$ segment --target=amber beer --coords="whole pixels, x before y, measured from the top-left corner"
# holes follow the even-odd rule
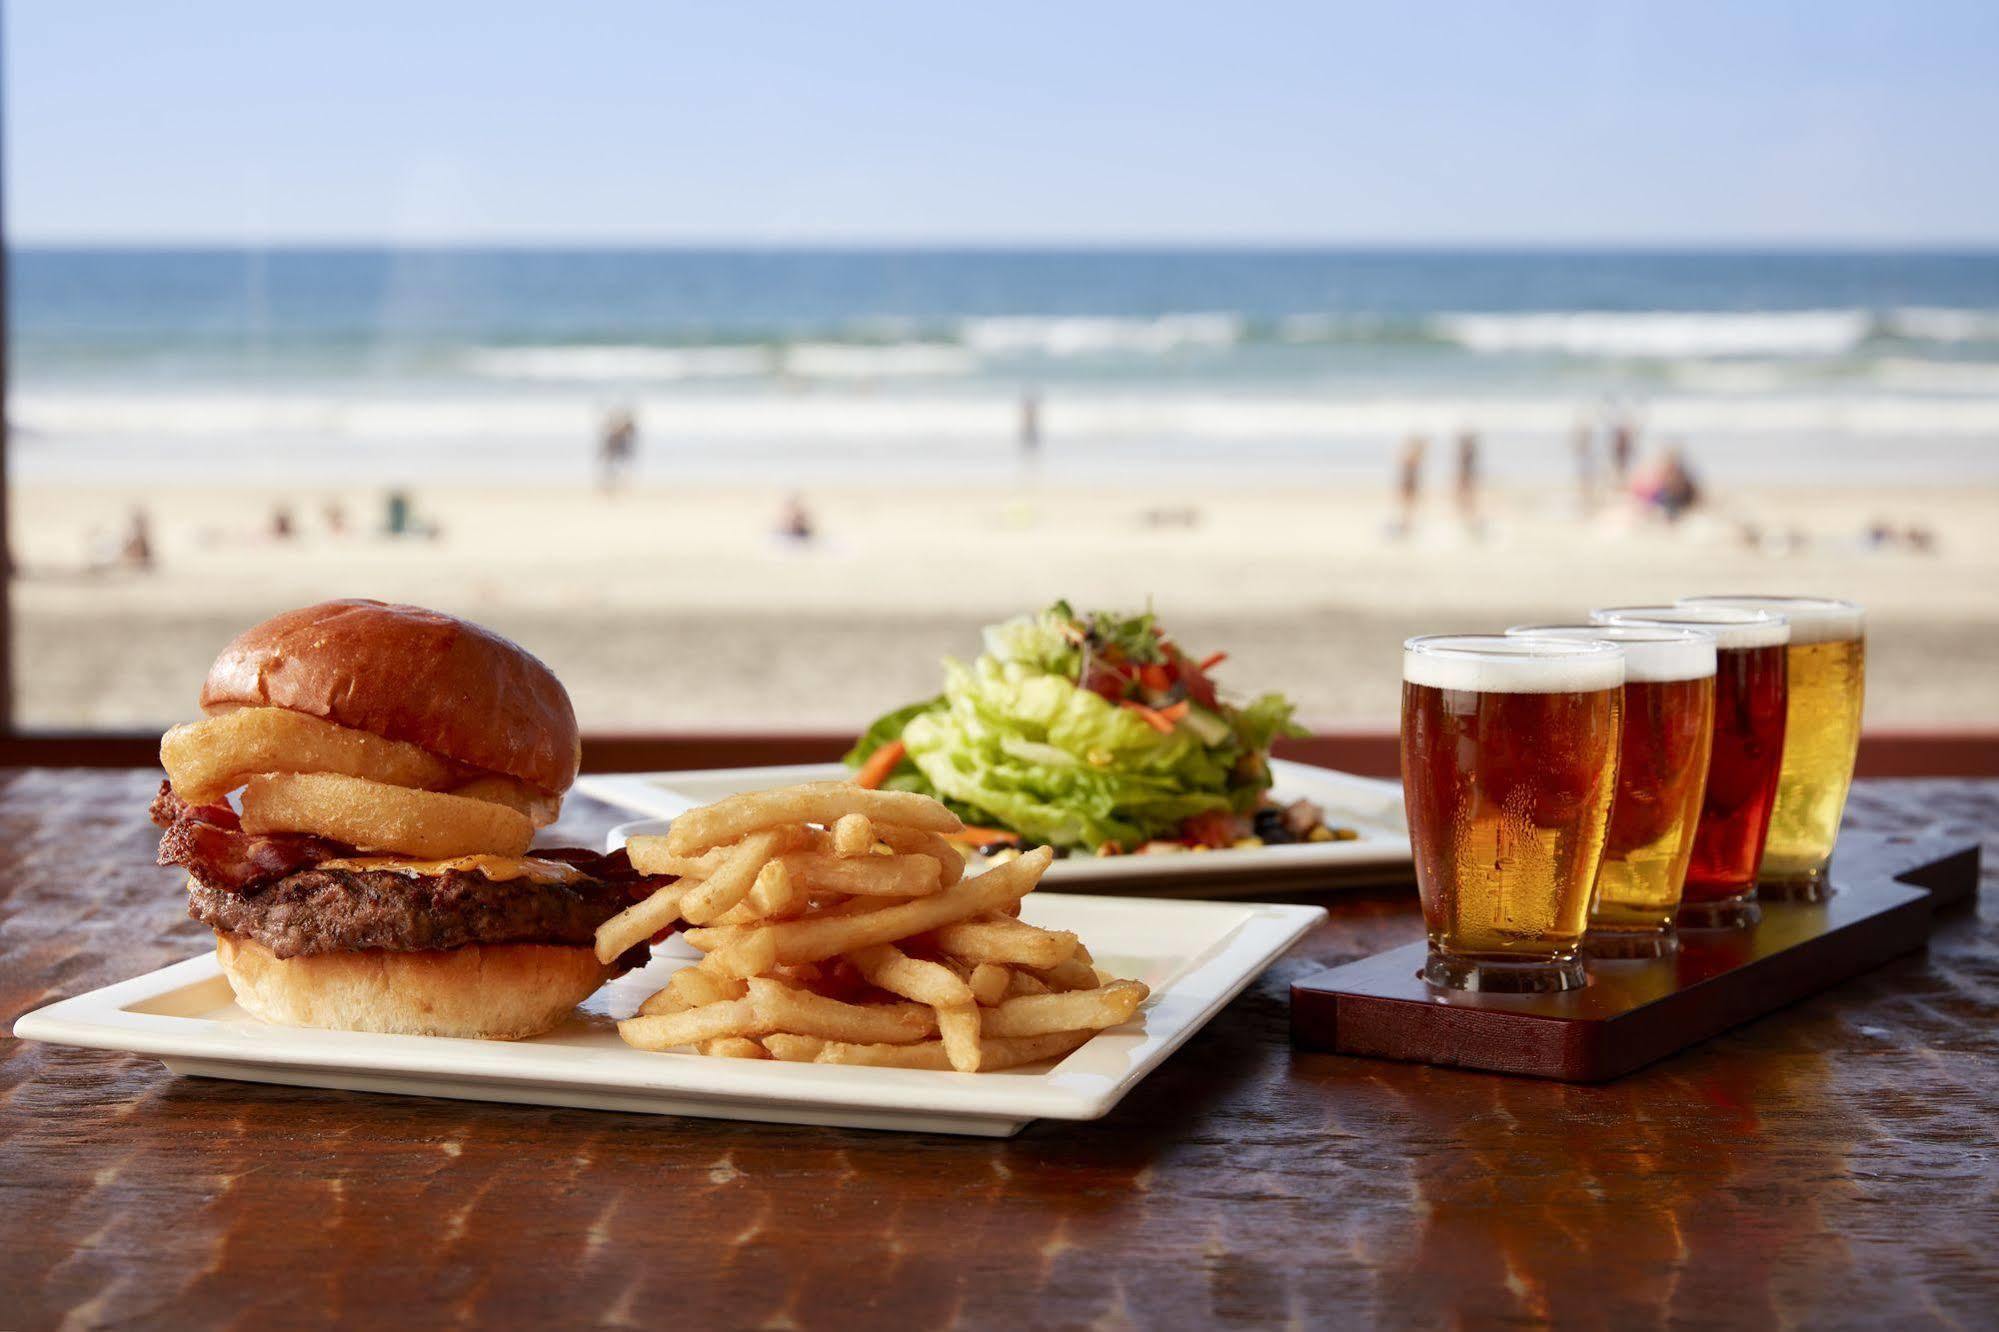
[[[1819,902],[1829,891],[1826,872],[1840,824],[1858,750],[1864,696],[1865,630],[1863,607],[1851,602],[1824,598],[1773,596],[1727,596],[1687,598],[1686,605],[1724,605],[1783,614],[1790,620],[1792,635],[1787,651],[1788,701],[1784,756],[1769,834],[1759,871],[1759,897]]]
[[[1514,627],[1508,635],[1613,642],[1625,652],[1620,755],[1608,836],[1597,878],[1584,951],[1600,958],[1636,958],[1666,956],[1678,948],[1674,921],[1680,902],[1703,798],[1712,736],[1716,649],[1714,637],[1702,631],[1624,626],[1546,625]]]
[[[1407,814],[1430,948],[1423,976],[1438,986],[1473,990],[1564,991],[1587,983],[1578,953],[1609,821],[1619,741],[1623,655],[1613,644],[1468,635],[1414,638],[1405,643],[1401,758]]]
[[[1651,606],[1595,610],[1590,618],[1603,623],[1698,629],[1715,636],[1717,651],[1713,733],[1709,770],[1677,922],[1679,928],[1747,927],[1762,918],[1755,901],[1757,873],[1769,827],[1783,756],[1788,691],[1785,649],[1790,633],[1786,619],[1774,613],[1724,607]]]

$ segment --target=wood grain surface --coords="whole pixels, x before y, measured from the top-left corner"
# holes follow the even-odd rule
[[[502,1325],[1177,1327],[1224,1325],[1977,1327],[1999,1315],[1999,916],[1999,782],[1876,781],[1857,788],[1849,822],[1870,828],[1944,827],[1986,839],[1983,899],[1942,926],[1928,950],[1605,1087],[1574,1086],[1291,1051],[1283,996],[1294,977],[1419,936],[1413,892],[1328,894],[1331,918],[1101,1123],[1034,1125],[1011,1141],[897,1135],[364,1095],[174,1078],[153,1060],[0,1040],[0,1327]],[[29,770],[0,773],[0,1018],[186,957],[207,945],[182,908],[176,873],[153,866],[149,773]],[[591,843],[615,816],[579,800],[563,826]]]

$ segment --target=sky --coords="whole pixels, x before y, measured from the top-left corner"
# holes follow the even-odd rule
[[[1973,3],[1430,0],[1419,5],[1234,3],[684,4],[345,0],[315,7],[232,0],[14,0],[5,13],[6,223],[12,243],[772,244],[1003,245],[1229,244],[1987,247],[1998,244],[1999,4]]]

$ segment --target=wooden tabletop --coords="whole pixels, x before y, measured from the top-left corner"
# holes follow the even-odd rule
[[[1999,781],[1875,781],[1857,789],[1849,822],[1876,829],[1946,826],[1986,839],[1981,907],[1950,919],[1923,953],[1607,1086],[1588,1088],[1296,1052],[1286,1043],[1285,989],[1295,976],[1420,936],[1413,891],[1327,895],[1333,917],[1100,1123],[1034,1125],[1010,1141],[872,1133],[367,1095],[176,1078],[153,1060],[0,1040],[0,1327],[479,1323],[814,1327],[1490,1324],[1972,1327],[1992,1324],[1999,1301]],[[184,913],[177,874],[152,865],[151,774],[37,770],[0,773],[0,1019],[196,954],[207,940]],[[563,827],[593,844],[614,815],[578,800]]]

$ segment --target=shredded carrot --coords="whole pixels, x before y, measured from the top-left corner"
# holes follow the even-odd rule
[[[898,739],[878,748],[861,764],[853,780],[855,785],[869,789],[877,789],[886,781],[906,755],[906,746]]]
[[[949,840],[966,842],[976,846],[999,842],[1010,844],[1018,844],[1021,839],[1019,834],[1007,830],[967,825],[957,832],[946,835]]]
[[[1174,722],[1160,712],[1134,700],[1127,700],[1121,705],[1134,711],[1149,725],[1163,734],[1172,734],[1174,730]]]
[[[1203,659],[1198,665],[1198,669],[1204,673],[1212,669],[1227,659],[1228,655],[1227,651],[1218,651]]]
[[[1182,699],[1164,708],[1158,710],[1159,715],[1171,722],[1177,722],[1187,716],[1190,710],[1190,701]]]

